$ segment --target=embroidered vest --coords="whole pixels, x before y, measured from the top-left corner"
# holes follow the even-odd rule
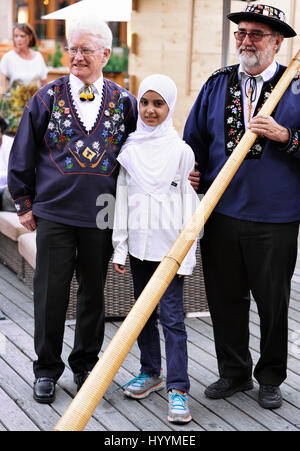
[[[225,143],[225,149],[226,155],[230,155],[241,139],[245,132],[245,127],[243,113],[243,106],[242,93],[240,87],[238,76],[238,65],[234,65],[219,70],[214,73],[212,77],[221,73],[228,74],[225,102],[224,121]],[[254,114],[254,116],[258,114],[263,105],[269,96],[282,75],[285,69],[283,66],[279,66],[278,70],[272,79],[264,83],[257,104]],[[267,138],[258,137],[247,154],[246,159],[253,158],[260,158]],[[274,116],[276,112],[276,107],[271,115]]]
[[[51,114],[47,130],[45,134],[45,142],[50,152],[51,158],[59,171],[65,175],[70,174],[87,174],[105,176],[111,175],[117,166],[116,157],[127,135],[124,123],[128,110],[128,100],[129,94],[123,89],[116,89],[116,85],[110,85],[110,81],[104,80],[102,104],[92,130],[87,132],[81,120],[73,103],[67,77],[62,77],[62,82],[47,90],[47,95],[51,98],[52,104]]]

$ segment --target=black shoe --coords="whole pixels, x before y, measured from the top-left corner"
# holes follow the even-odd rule
[[[40,403],[52,403],[55,399],[55,389],[56,381],[52,378],[45,377],[42,377],[38,378],[34,381],[33,396],[36,401]]]
[[[204,393],[208,398],[217,399],[225,398],[230,396],[237,392],[249,390],[253,389],[253,382],[251,378],[243,381],[225,378],[220,378],[219,380],[207,387]]]
[[[282,403],[282,397],[281,392],[279,387],[271,385],[265,385],[261,384],[259,389],[258,402],[260,406],[266,409],[275,409],[281,407]]]
[[[77,391],[79,391],[81,387],[89,375],[90,373],[90,371],[85,371],[78,373],[74,374],[74,381],[77,385]]]

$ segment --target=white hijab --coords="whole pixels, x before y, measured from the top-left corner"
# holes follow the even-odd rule
[[[179,166],[180,160],[185,143],[180,138],[173,126],[172,116],[174,112],[177,95],[177,89],[175,84],[172,79],[167,76],[158,74],[147,76],[141,83],[138,94],[138,106],[142,96],[148,91],[154,91],[160,94],[166,102],[169,108],[169,112],[167,118],[159,125],[155,127],[147,126],[141,119],[139,114],[138,118],[136,131],[129,135],[119,155],[118,160],[144,192],[155,196],[168,193],[172,182]]]

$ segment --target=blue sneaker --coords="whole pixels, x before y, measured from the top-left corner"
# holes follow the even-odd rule
[[[137,399],[141,399],[145,398],[155,391],[158,391],[164,388],[164,382],[161,376],[151,376],[144,374],[140,374],[122,387],[123,389],[125,386],[124,394],[129,397]]]
[[[168,392],[169,398],[169,402],[168,419],[170,422],[183,423],[191,422],[192,418],[188,405],[187,394],[175,389],[173,389]]]

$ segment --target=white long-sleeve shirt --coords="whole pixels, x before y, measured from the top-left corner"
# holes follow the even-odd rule
[[[7,180],[8,162],[9,156],[13,142],[13,138],[6,135],[2,135],[2,143],[0,147],[0,191],[2,191],[7,185]]]
[[[196,208],[199,202],[198,198],[188,179],[189,173],[194,169],[194,155],[191,149],[186,146],[185,151],[182,155],[178,170],[170,187],[169,193],[160,198],[143,192],[126,170],[121,166],[118,178],[114,222],[113,239],[114,253],[113,262],[124,266],[128,252],[133,256],[141,260],[161,261],[168,252],[185,224]],[[179,269],[177,274],[186,275],[191,275],[196,262],[196,240]]]

